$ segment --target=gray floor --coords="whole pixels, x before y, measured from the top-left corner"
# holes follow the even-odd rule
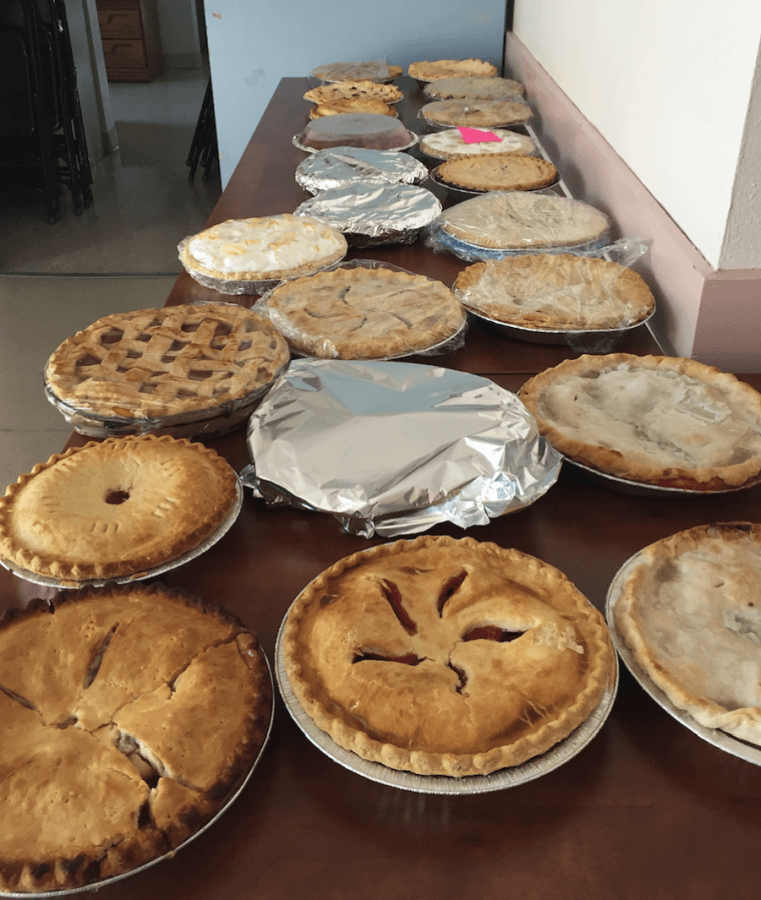
[[[94,204],[79,218],[66,201],[61,221],[47,225],[42,198],[24,184],[5,184],[0,173],[0,489],[60,449],[71,429],[45,397],[41,376],[48,356],[65,338],[109,312],[162,305],[180,269],[175,246],[184,237],[202,228],[222,192],[217,172],[205,183],[199,171],[191,184],[186,163],[208,76],[205,70],[171,70],[151,84],[110,84],[120,150],[97,163],[93,172]]]

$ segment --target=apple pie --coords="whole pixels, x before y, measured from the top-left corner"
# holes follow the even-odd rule
[[[317,105],[333,103],[340,100],[379,100],[387,104],[394,103],[403,97],[402,91],[394,85],[388,84],[380,84],[368,81],[353,81],[320,86],[307,91],[303,98]]]
[[[346,98],[317,105],[311,109],[309,115],[310,119],[317,119],[327,116],[349,113],[368,113],[393,117],[397,116],[396,110],[388,104],[380,100],[359,98],[355,99]]]
[[[501,191],[528,191],[540,189],[554,183],[558,177],[558,171],[553,164],[539,157],[514,155],[503,156],[485,154],[449,160],[437,167],[435,174],[441,182],[459,189],[476,192]]]

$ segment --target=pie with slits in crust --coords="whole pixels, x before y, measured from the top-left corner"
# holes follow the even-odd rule
[[[270,671],[255,635],[230,614],[195,597],[156,585],[113,587],[70,592],[47,603],[36,601],[23,611],[15,610],[0,622],[0,848],[0,892],[36,892],[77,888],[119,875],[172,851],[206,824],[231,799],[257,759],[270,726],[272,697]]]
[[[284,623],[283,650],[287,678],[302,708],[339,746],[394,769],[459,777],[489,773],[541,754],[569,735],[595,709],[614,675],[613,652],[604,618],[556,568],[520,552],[469,539],[425,536],[378,546],[342,559],[315,579],[296,599]]]

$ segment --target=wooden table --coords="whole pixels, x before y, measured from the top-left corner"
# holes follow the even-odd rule
[[[372,782],[337,765],[306,739],[279,701],[270,742],[245,791],[218,822],[173,858],[99,891],[99,898],[141,900],[345,898],[374,897],[497,900],[579,898],[587,900],[709,900],[723,895],[746,899],[757,895],[757,848],[761,839],[761,770],[706,743],[663,711],[622,667],[619,691],[611,715],[598,736],[575,758],[539,780],[496,793],[457,797],[411,793]],[[624,561],[648,543],[695,524],[760,518],[761,488],[706,498],[679,496],[666,500],[615,491],[566,465],[556,485],[533,507],[468,532],[471,536],[536,555],[564,571],[598,608],[603,608],[610,581]],[[225,605],[258,632],[271,661],[278,627],[293,598],[309,580],[337,559],[377,542],[350,536],[325,515],[269,508],[247,495],[238,522],[213,550],[162,578],[165,583],[184,587]],[[209,223],[232,217],[291,211],[304,196],[293,180],[293,171],[303,156],[289,141],[307,122],[306,79],[283,79]],[[518,343],[474,325],[463,348],[435,363],[486,375],[515,391],[529,375],[574,354],[566,348]],[[451,282],[463,263],[420,246],[379,249],[369,255]],[[209,443],[239,470],[247,461],[243,430]],[[0,608],[24,601],[37,589],[0,572]],[[219,297],[182,275],[169,296],[168,303]],[[658,351],[645,328],[632,332],[619,349],[641,354]],[[401,81],[410,94],[402,106],[409,125],[422,99],[413,82]],[[432,533],[462,536],[455,527],[439,526]],[[759,389],[761,376],[746,376]]]

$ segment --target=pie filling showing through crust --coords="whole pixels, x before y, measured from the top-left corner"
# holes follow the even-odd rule
[[[521,389],[520,398],[537,419],[541,433],[561,452],[571,459],[605,473],[637,482],[696,491],[718,491],[747,486],[757,481],[761,470],[761,395],[735,377],[689,359],[621,354],[609,354],[568,360],[531,378]]]
[[[200,444],[183,439],[147,436],[95,441],[53,456],[10,485],[0,501],[0,556],[20,569],[68,583],[115,577],[135,576],[168,562],[197,547],[221,526],[238,500],[238,476],[221,456]]]
[[[506,156],[482,155],[450,160],[437,167],[436,174],[441,181],[466,190],[483,191],[524,191],[538,189],[554,183],[558,177],[558,171],[553,164],[541,158],[529,156]]]
[[[273,322],[298,352],[321,358],[366,359],[386,358],[426,350],[454,336],[466,325],[466,315],[460,303],[445,285],[418,275],[381,268],[343,268],[296,280],[277,287],[268,298],[268,308]]]
[[[302,708],[336,743],[366,759],[420,774],[460,777],[490,773],[541,754],[569,735],[598,705],[614,674],[614,656],[604,619],[557,569],[520,552],[469,539],[425,536],[378,546],[339,561],[311,583],[296,599],[283,626],[283,654],[287,678]]]
[[[636,662],[677,708],[685,711],[704,727],[722,730],[752,744],[761,746],[761,525],[741,522],[699,526],[676,534],[648,546],[637,555],[636,564],[625,581],[614,608],[616,625]]]
[[[254,634],[228,613],[193,597],[155,585],[90,589],[59,595],[50,606],[41,600],[0,620],[0,847],[0,892],[37,892],[75,888],[123,874],[174,849],[205,825],[232,797],[250,770],[268,734],[272,704],[270,671]]]

